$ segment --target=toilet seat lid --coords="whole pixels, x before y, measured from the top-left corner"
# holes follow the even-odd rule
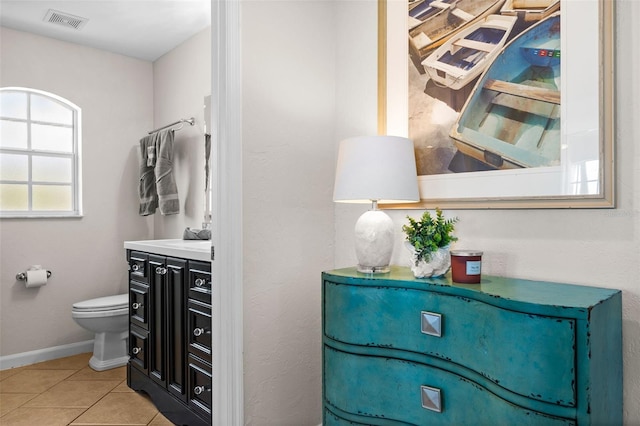
[[[116,295],[101,297],[79,302],[73,304],[73,310],[79,310],[95,311],[112,310],[128,307],[128,293]]]

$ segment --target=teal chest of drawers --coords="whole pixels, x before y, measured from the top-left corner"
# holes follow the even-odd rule
[[[409,268],[393,267],[388,274],[361,274],[351,267],[322,273],[323,364],[323,426],[345,425],[622,425],[622,367],[621,294],[619,290],[499,277],[483,276],[481,284],[453,284],[449,278],[415,279]]]

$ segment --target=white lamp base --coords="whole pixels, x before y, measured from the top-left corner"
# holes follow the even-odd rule
[[[357,220],[355,227],[355,248],[358,261],[357,271],[365,273],[385,273],[390,271],[389,266],[393,249],[394,239],[394,225],[392,220],[387,214],[382,211],[373,209],[366,212]]]

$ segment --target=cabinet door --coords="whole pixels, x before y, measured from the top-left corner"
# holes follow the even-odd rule
[[[147,316],[149,301],[149,287],[132,281],[129,286],[129,302],[130,322],[148,331],[148,314]]]
[[[167,269],[165,263],[167,258],[153,255],[149,255],[150,274],[149,287],[150,308],[148,312],[149,320],[149,376],[156,382],[166,388],[166,329],[165,312],[167,311],[166,284]]]
[[[212,396],[212,384],[211,367],[209,366],[193,355],[189,355],[189,384],[188,401],[190,408],[204,418],[211,418]]]
[[[187,262],[181,259],[167,258],[166,263],[167,275],[166,273],[167,307],[166,313],[167,327],[167,387],[170,392],[182,400],[186,401],[185,385],[186,381],[186,304],[186,280]]]
[[[129,340],[129,348],[130,364],[141,371],[145,374],[148,374],[148,332],[133,325],[130,327]]]
[[[212,290],[211,273],[211,262],[189,261],[189,297],[211,305],[211,294]]]
[[[129,265],[129,276],[131,281],[135,281],[143,283],[148,283],[149,272],[148,267],[148,255],[149,254],[135,251],[128,251],[127,254]]]
[[[188,343],[190,352],[207,362],[211,363],[212,359],[211,354],[212,354],[211,323],[211,306],[190,299],[188,306]]]

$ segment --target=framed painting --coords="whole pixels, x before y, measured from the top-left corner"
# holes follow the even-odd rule
[[[614,0],[378,0],[378,133],[410,137],[414,141],[421,200],[418,204],[386,205],[385,208],[615,208],[614,181]]]

